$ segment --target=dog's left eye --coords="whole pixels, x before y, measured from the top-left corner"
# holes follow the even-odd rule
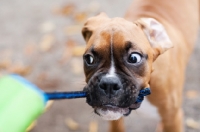
[[[94,59],[93,56],[92,56],[88,54],[84,56],[84,58],[86,62],[86,63],[90,65],[94,63]]]
[[[134,63],[132,64],[138,63],[142,60],[142,56],[138,53],[131,53],[128,59],[129,64],[130,63]]]

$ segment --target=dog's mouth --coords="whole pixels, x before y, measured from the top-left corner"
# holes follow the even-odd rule
[[[100,78],[99,76],[96,76],[92,78],[92,81],[88,81],[88,85],[85,86],[84,91],[87,92],[87,98],[86,102],[91,106],[94,108],[94,112],[101,117],[106,120],[117,120],[122,117],[124,116],[128,116],[131,112],[131,111],[136,109],[140,107],[141,103],[144,98],[146,92],[141,92],[141,89],[143,89],[140,85],[136,83],[132,84],[128,83],[130,81],[125,81],[130,79],[119,79],[115,77],[110,77],[108,78],[104,77]]]
[[[95,107],[94,110],[96,114],[97,114],[105,120],[117,120],[123,116],[128,116],[131,112],[132,109],[130,107],[124,108],[119,107],[114,105],[105,105],[101,107]]]

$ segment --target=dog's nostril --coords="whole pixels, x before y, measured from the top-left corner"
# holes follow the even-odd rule
[[[102,90],[107,91],[107,87],[105,83],[102,84],[102,82],[99,86]]]
[[[103,83],[105,84],[100,84],[99,86],[102,90],[107,91],[107,90],[116,91],[120,89],[121,88],[117,85],[119,84],[107,84]]]
[[[113,90],[117,91],[118,90],[121,88],[116,84],[113,85]]]

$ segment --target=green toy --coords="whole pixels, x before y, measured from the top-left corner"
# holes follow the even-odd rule
[[[30,83],[23,78],[17,75],[10,75],[8,76],[2,77],[0,80],[0,132],[25,132],[26,129],[39,115],[43,113],[47,100],[44,95],[45,94],[34,85]]]
[[[69,99],[86,97],[86,92],[81,91],[69,92],[58,92],[46,93],[41,90],[36,86],[28,81],[24,78],[18,75],[14,74],[10,75],[8,75],[1,78],[0,79],[0,132],[25,132],[28,126],[35,120],[44,112],[45,108],[45,106],[48,100],[57,99]]]

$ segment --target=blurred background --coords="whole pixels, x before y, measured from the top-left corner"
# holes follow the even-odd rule
[[[82,90],[85,84],[82,63],[82,55],[84,51],[85,43],[81,34],[81,29],[87,18],[95,15],[102,11],[107,13],[111,17],[122,17],[130,4],[132,0],[103,0],[99,1],[87,0],[41,0],[34,0],[30,1],[24,0],[0,0],[0,75],[4,75],[10,73],[18,73],[37,85],[37,86],[46,91],[63,91]],[[76,99],[72,100],[55,101],[49,109],[36,121],[35,126],[30,132],[105,132],[108,128],[108,122],[101,119],[93,113],[93,109],[87,105],[85,99]],[[183,105],[185,117],[184,123],[185,123],[186,132],[200,132],[200,46],[200,34],[195,49],[188,64],[185,81],[184,94],[184,100]],[[139,110],[133,111],[131,115],[125,118],[125,124],[127,132],[146,132],[144,131],[153,132],[156,130],[159,121],[159,117],[155,108],[149,104],[146,99]]]

